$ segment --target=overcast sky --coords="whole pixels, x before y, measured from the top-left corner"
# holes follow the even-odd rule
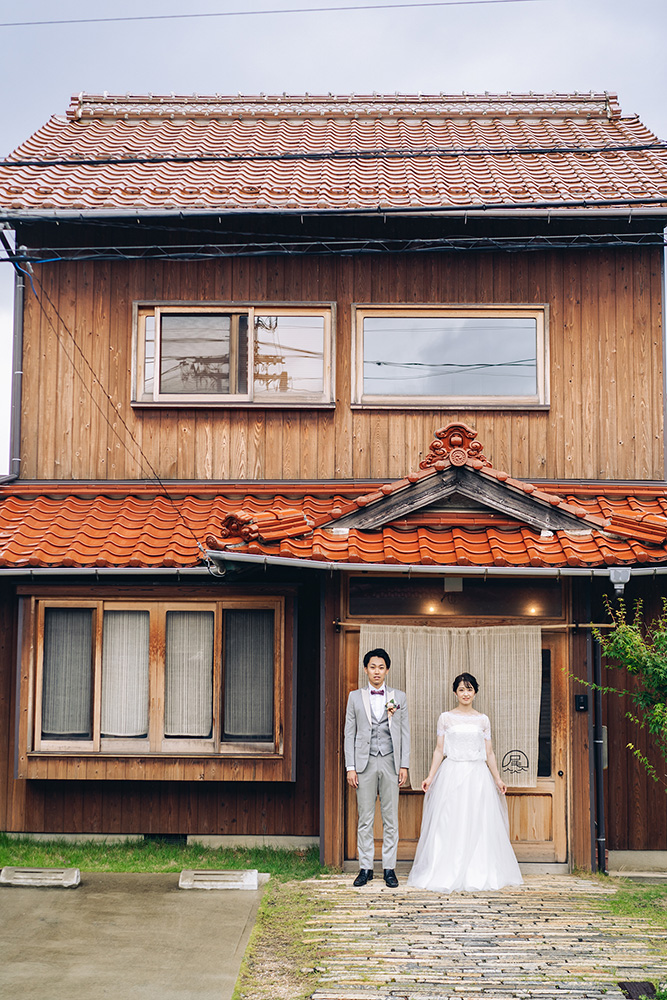
[[[65,114],[72,93],[180,93],[410,93],[611,91],[618,93],[624,115],[636,113],[660,138],[667,138],[667,0],[520,0],[390,9],[372,9],[331,12],[251,14],[246,12],[329,6],[375,5],[373,0],[188,0],[117,0],[112,4],[94,4],[71,0],[24,0],[19,4],[0,1],[0,22],[244,11],[241,16],[88,24],[0,27],[2,45],[0,127],[0,156],[8,153],[54,114]],[[8,425],[11,354],[12,275],[10,265],[1,264],[0,275],[0,473],[8,471]]]

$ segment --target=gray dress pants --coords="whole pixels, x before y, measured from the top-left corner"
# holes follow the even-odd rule
[[[374,860],[374,843],[373,830],[376,798],[379,794],[383,827],[382,862],[383,869],[395,869],[398,844],[398,811],[399,793],[398,776],[395,769],[393,754],[369,756],[368,764],[364,771],[358,774],[357,802],[359,815],[357,837],[359,865],[363,869],[372,869]]]

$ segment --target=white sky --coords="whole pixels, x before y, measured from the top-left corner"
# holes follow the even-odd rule
[[[71,93],[262,93],[415,93],[597,91],[617,91],[624,114],[638,113],[647,126],[667,139],[667,0],[517,0],[511,2],[410,9],[262,15],[183,20],[0,28],[1,60],[0,155],[5,155],[53,115],[65,113]],[[263,10],[372,3],[368,0],[193,0],[116,0],[111,6],[71,0],[23,0],[19,5],[0,0],[0,22],[62,18]],[[0,263],[0,475],[8,470],[8,444],[13,280],[9,264]]]

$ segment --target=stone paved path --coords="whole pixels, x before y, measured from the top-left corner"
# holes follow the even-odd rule
[[[306,935],[323,943],[328,956],[313,1000],[444,1000],[464,998],[546,1000],[617,1000],[623,996],[617,982],[667,979],[667,934],[662,930],[628,918],[600,918],[594,902],[615,889],[599,883],[567,875],[527,876],[524,886],[488,893],[441,895],[407,887],[403,878],[398,890],[388,890],[380,878],[361,890],[351,888],[351,874],[311,881],[310,885],[335,905],[307,926]]]

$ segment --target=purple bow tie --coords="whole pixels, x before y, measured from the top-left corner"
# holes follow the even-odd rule
[[[370,693],[372,695],[384,695],[384,689],[379,689],[381,690],[371,688]]]

